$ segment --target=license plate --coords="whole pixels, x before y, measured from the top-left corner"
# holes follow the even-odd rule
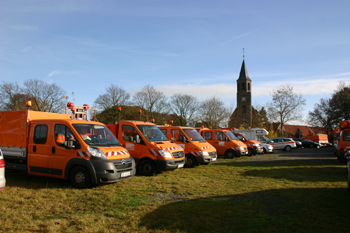
[[[216,158],[211,158],[211,161],[216,161],[218,159]]]
[[[184,165],[185,164],[178,164],[177,168],[182,168]]]
[[[126,177],[131,175],[131,173],[129,170],[128,172],[124,172],[120,174],[120,177]]]

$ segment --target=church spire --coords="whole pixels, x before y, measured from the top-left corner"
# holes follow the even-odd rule
[[[237,81],[244,81],[246,80],[251,81],[251,79],[249,77],[245,63],[244,57],[243,56],[243,60],[240,73],[239,77]]]

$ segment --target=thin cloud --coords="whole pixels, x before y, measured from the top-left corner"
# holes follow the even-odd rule
[[[53,71],[46,76],[49,77],[63,73],[59,70],[55,70]]]
[[[232,39],[228,41],[221,43],[220,46],[224,45],[225,44],[229,43],[235,40],[245,36],[252,33],[253,32],[257,30],[255,29],[251,31],[250,31],[235,37],[235,38]]]

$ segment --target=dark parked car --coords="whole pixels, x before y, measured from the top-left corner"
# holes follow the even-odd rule
[[[302,143],[302,147],[307,148],[305,147],[312,148],[320,148],[320,144],[307,139],[296,138],[292,139],[295,141],[300,141]]]

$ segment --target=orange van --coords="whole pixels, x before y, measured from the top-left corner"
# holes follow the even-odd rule
[[[243,142],[248,148],[248,156],[250,156],[258,154],[262,154],[263,152],[263,148],[261,145],[261,143],[255,140],[251,140],[249,137],[242,133],[234,132],[233,131],[234,136]]]
[[[158,172],[180,168],[184,167],[185,161],[185,156],[183,148],[176,144],[168,140],[155,124],[149,122],[121,120],[118,124],[111,124],[107,126],[129,152],[134,159],[137,165],[137,171],[146,176],[150,176],[154,175]]]
[[[340,131],[338,139],[336,146],[336,151],[337,157],[340,162],[346,162],[347,160],[344,155],[345,155],[345,152],[350,150],[350,120],[348,120],[340,122]]]
[[[245,144],[238,140],[236,138],[232,133],[232,132],[228,130],[214,129],[216,130],[205,128],[200,128],[202,129],[197,129],[205,140],[209,142],[210,144],[216,148],[217,152],[218,155],[222,155],[226,158],[228,158],[232,159],[236,156],[239,157],[248,153],[247,151],[247,147]]]
[[[0,111],[0,149],[2,150],[6,163],[6,169],[28,170],[28,174],[51,177],[69,180],[72,186],[76,188],[87,188],[92,184],[111,183],[133,177],[135,174],[135,161],[103,123],[96,122],[78,119],[73,119],[73,115],[52,113],[29,111]]]
[[[197,130],[191,127],[173,126],[157,126],[170,141],[174,142],[183,148],[185,153],[186,158],[186,162],[185,167],[187,168],[191,168],[201,164],[208,164],[213,161],[217,161],[217,155],[216,150],[213,146],[203,139],[203,138],[197,131]]]

